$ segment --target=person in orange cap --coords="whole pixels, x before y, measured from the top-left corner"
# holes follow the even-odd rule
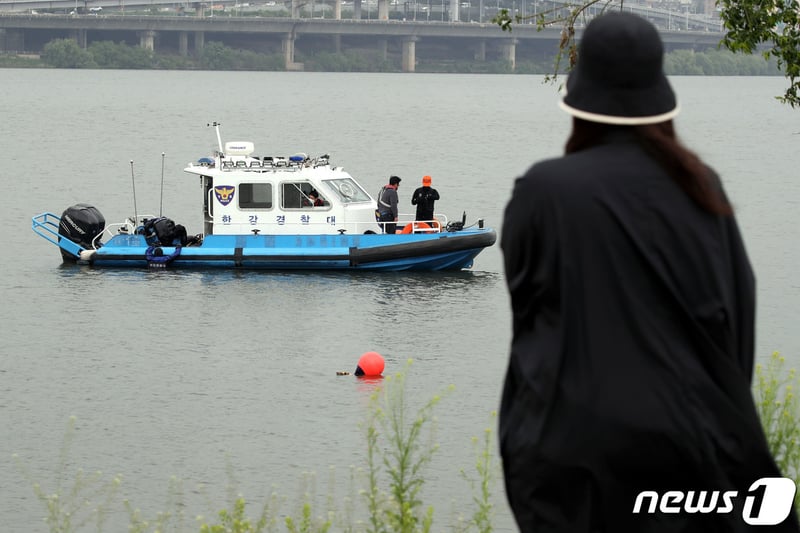
[[[439,192],[431,187],[432,180],[430,175],[425,175],[422,180],[422,187],[417,188],[412,195],[411,204],[417,206],[415,220],[430,223],[434,220],[434,202],[440,199]]]

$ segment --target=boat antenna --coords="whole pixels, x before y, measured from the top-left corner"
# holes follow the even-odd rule
[[[221,153],[223,153],[223,147],[221,139],[220,130],[219,128],[222,124],[215,121],[206,125],[215,127],[216,132],[218,141],[219,151]]]
[[[164,166],[165,152],[162,152],[161,179],[161,191],[160,206],[159,217],[163,216],[163,196],[164,174]]]
[[[135,182],[134,175],[134,164],[133,160],[130,160],[131,171],[132,185],[133,190],[134,210],[134,231],[138,225],[138,214],[136,202]]]

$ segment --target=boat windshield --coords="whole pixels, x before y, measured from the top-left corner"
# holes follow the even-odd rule
[[[367,192],[356,182],[351,178],[342,178],[340,179],[326,180],[322,183],[331,191],[345,204],[351,203],[371,201]]]

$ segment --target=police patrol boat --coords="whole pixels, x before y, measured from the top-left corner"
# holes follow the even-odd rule
[[[385,234],[376,218],[376,201],[344,168],[333,166],[328,155],[312,157],[302,153],[289,156],[256,156],[253,142],[221,142],[219,125],[215,123],[219,148],[213,155],[189,164],[185,171],[199,178],[202,194],[202,233],[190,236],[183,226],[166,217],[136,214],[134,186],[134,215],[120,223],[108,224],[98,209],[89,204],[75,204],[58,216],[50,211],[32,217],[32,227],[35,233],[59,247],[63,261],[102,267],[289,269],[340,269],[393,271],[416,270],[432,271],[469,269],[477,255],[496,241],[496,232],[480,219],[466,226],[466,215],[455,221],[437,213],[433,220],[415,222],[412,215],[400,215],[396,234]]]

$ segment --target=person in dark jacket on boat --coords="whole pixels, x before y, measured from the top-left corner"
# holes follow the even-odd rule
[[[379,221],[383,228],[383,232],[387,234],[396,234],[396,223],[398,220],[398,196],[397,191],[401,179],[397,176],[390,176],[388,184],[381,189],[378,195],[378,201]]]
[[[430,175],[425,175],[422,180],[422,186],[416,189],[412,195],[411,201],[412,205],[416,205],[416,213],[415,220],[430,223],[434,221],[434,202],[440,199],[439,192],[431,187],[432,180]]]
[[[505,211],[501,245],[513,316],[513,337],[500,408],[499,437],[507,497],[521,532],[723,532],[764,531],[796,532],[800,529],[793,505],[794,483],[782,475],[771,456],[750,390],[754,363],[755,280],[731,207],[717,174],[677,140],[672,120],[678,113],[676,98],[662,69],[663,47],[657,31],[648,21],[630,13],[613,12],[594,18],[584,31],[575,68],[569,75],[561,107],[574,117],[565,156],[537,163],[517,180]]]

